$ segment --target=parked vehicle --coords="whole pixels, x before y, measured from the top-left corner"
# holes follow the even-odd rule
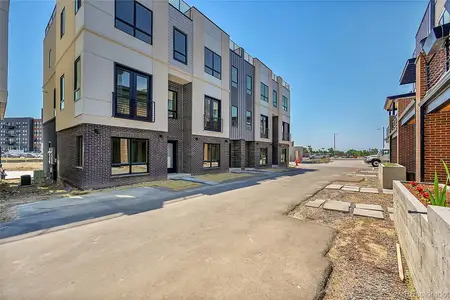
[[[378,167],[381,162],[389,162],[390,160],[390,150],[388,149],[382,149],[377,153],[379,154],[367,156],[364,159],[365,162],[369,164],[372,164],[373,167]]]

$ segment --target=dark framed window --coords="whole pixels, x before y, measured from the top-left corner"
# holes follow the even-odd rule
[[[238,126],[238,110],[237,106],[232,106],[231,114],[232,126]]]
[[[83,167],[84,155],[84,151],[83,136],[77,136],[76,139],[76,152],[77,150],[76,157],[76,166],[79,167]]]
[[[232,87],[233,87],[237,88],[238,86],[238,69],[236,67],[232,66],[231,83]]]
[[[276,107],[277,107],[278,104],[277,103],[278,100],[277,95],[277,91],[275,90],[273,90],[273,106]]]
[[[176,28],[174,28],[173,33],[173,59],[187,65],[187,35]]]
[[[268,132],[268,126],[269,128],[268,120],[268,116],[262,115],[261,113],[260,122],[260,137],[263,138],[267,138],[269,137]]]
[[[284,96],[282,96],[282,108],[284,111],[288,111],[288,98]]]
[[[281,155],[280,162],[282,163],[286,163],[287,161],[287,149],[282,149],[281,151]]]
[[[60,38],[62,38],[65,33],[65,8],[63,8],[60,14]]]
[[[267,165],[268,163],[268,148],[260,148],[260,165]]]
[[[114,137],[112,140],[112,147],[111,151],[112,155],[111,160],[111,174],[116,175],[148,173],[148,140],[143,139],[139,139],[119,138]]]
[[[129,0],[115,0],[115,27],[120,30],[133,36],[148,44],[152,44],[152,11],[144,6],[138,2]]]
[[[204,105],[204,129],[210,131],[214,131],[221,132],[222,127],[221,108],[221,101],[208,96],[205,96]]]
[[[247,75],[246,78],[246,91],[248,95],[252,95],[253,88],[253,84],[252,77],[249,75]]]
[[[220,167],[220,144],[209,144],[205,143],[204,146],[204,152],[203,167],[206,168],[216,168]]]
[[[76,101],[80,99],[81,95],[81,57],[79,57],[75,60],[74,67],[74,101]]]
[[[64,104],[64,99],[65,85],[65,81],[64,76],[63,74],[60,78],[60,110],[63,110],[65,105]]]
[[[290,124],[286,122],[282,122],[282,140],[287,141],[291,140],[290,139]]]
[[[75,3],[75,14],[78,12],[83,3],[83,1],[81,0],[76,0],[74,1]]]
[[[205,71],[206,73],[215,77],[219,79],[221,79],[221,56],[220,56],[206,47],[205,48]]]
[[[261,100],[267,102],[268,102],[268,86],[261,82]]]
[[[168,93],[168,117],[176,119],[177,117],[177,92],[169,90]]]
[[[252,112],[247,110],[246,113],[246,126],[248,130],[251,130],[252,128]]]
[[[114,109],[113,108],[114,117],[131,119],[154,122],[153,111],[153,103],[151,100],[151,76],[147,74],[116,64],[115,69],[116,78],[115,81]]]

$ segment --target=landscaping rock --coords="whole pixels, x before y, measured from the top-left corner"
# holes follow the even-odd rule
[[[372,217],[370,218],[384,219],[384,217],[383,212],[379,211],[362,209],[360,208],[355,208],[353,212],[353,215],[359,216]]]
[[[358,192],[360,188],[357,186],[343,186],[342,189],[344,191],[349,191]]]
[[[336,184],[331,184],[327,186],[324,188],[329,189],[333,189],[338,190],[342,188],[342,185]]]
[[[308,201],[306,204],[307,207],[311,207],[318,208],[325,202],[326,202],[326,200],[320,199],[315,199],[317,200]]]
[[[388,207],[388,211],[389,213],[393,213],[394,212],[393,207]]]
[[[368,204],[356,204],[355,207],[359,209],[369,210],[382,211],[383,211],[383,209],[380,205]]]
[[[329,200],[324,204],[323,208],[327,210],[330,210],[344,212],[348,213],[350,208],[350,203],[348,202],[339,201],[335,200]]]
[[[360,192],[367,193],[377,193],[379,192],[377,188],[366,188],[362,187],[361,189],[360,187]]]
[[[393,213],[389,213],[390,220],[393,221],[394,221],[394,218]]]

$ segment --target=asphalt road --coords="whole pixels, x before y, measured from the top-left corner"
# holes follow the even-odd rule
[[[128,215],[63,230],[0,245],[0,299],[313,299],[322,288],[331,264],[324,256],[334,236],[333,230],[326,226],[293,219],[285,215],[293,206],[306,199],[337,176],[349,171],[348,167],[356,167],[352,163],[339,162],[323,166],[307,166],[308,170],[301,175],[283,177],[236,189],[219,192],[167,205],[160,209],[132,215]]]

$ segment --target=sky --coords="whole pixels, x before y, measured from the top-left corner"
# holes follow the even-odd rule
[[[413,53],[416,33],[428,1],[350,0],[346,1],[314,0],[310,1],[298,0],[187,0],[188,4],[196,7],[230,35],[231,39],[246,50],[251,55],[258,58],[289,83],[291,88],[291,133],[296,145],[310,145],[314,148],[333,148],[333,133],[340,133],[336,137],[336,148],[342,150],[382,147],[382,131],[377,129],[387,125],[388,117],[383,108],[386,96],[409,92],[412,86],[399,86],[399,79],[406,61]],[[28,0],[11,0],[9,27],[9,71],[7,117],[19,117],[23,116],[40,117],[42,104],[42,68],[44,31],[51,14],[55,1]]]

